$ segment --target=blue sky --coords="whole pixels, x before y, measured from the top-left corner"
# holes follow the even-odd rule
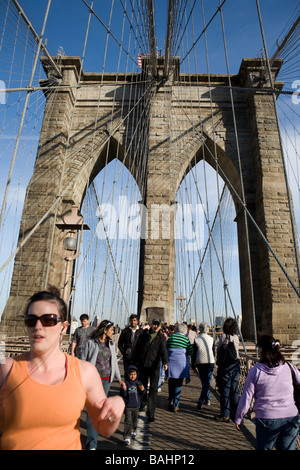
[[[260,31],[255,0],[227,0],[223,7],[224,21],[230,68],[232,73],[237,73],[242,57],[256,57],[262,46]],[[49,51],[54,55],[60,45],[64,48],[66,55],[72,55],[81,57],[88,16],[88,7],[80,0],[52,0],[45,35],[48,40]],[[260,0],[260,6],[266,39],[268,48],[270,52],[295,9],[299,4],[298,0]],[[88,40],[88,51],[84,64],[84,70],[89,72],[101,70],[103,59],[103,47],[106,35],[105,29],[96,19],[92,17],[91,28],[91,33]],[[208,43],[212,72],[219,73],[225,72],[224,51],[219,15],[217,16],[208,29]],[[166,33],[168,0],[155,0],[155,24],[158,48],[163,50]],[[48,0],[20,0],[20,3],[29,17],[37,31],[40,32]],[[123,12],[120,1],[115,0],[111,29],[117,40],[121,38]],[[94,9],[105,24],[109,24],[111,0],[94,0]],[[206,25],[215,12],[219,4],[219,0],[204,0],[204,6]],[[115,71],[117,56],[111,52],[108,59],[106,71]],[[197,21],[202,25],[202,18],[199,10],[196,10],[195,21],[195,29],[200,30]]]

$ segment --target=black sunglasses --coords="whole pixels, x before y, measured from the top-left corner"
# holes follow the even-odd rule
[[[64,320],[60,318],[55,314],[45,314],[41,316],[40,317],[32,314],[29,314],[25,315],[24,320],[25,326],[30,327],[35,327],[38,320],[40,320],[43,327],[51,327],[57,325],[58,322],[63,322]]]

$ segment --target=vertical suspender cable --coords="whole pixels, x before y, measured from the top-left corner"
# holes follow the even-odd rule
[[[230,75],[226,41],[222,7],[221,0],[219,0],[219,5],[223,36],[225,54],[227,70],[228,77],[229,83],[229,88],[232,110],[233,123],[234,127],[237,150],[237,154],[239,166],[239,172],[241,188],[241,194],[244,207],[246,206],[244,186],[242,170],[238,136],[233,95],[231,84],[231,80]],[[251,303],[253,320],[253,324],[254,340],[256,345],[257,343],[256,318],[255,312],[254,295],[253,288],[252,271],[250,250],[249,237],[249,230],[248,225],[247,214],[243,210],[246,235],[247,251],[249,276],[251,299]]]
[[[204,29],[204,36],[205,46],[206,60],[208,76],[209,89],[210,99],[210,104],[212,124],[213,134],[213,142],[214,148],[215,158],[218,159],[216,144],[215,126],[213,109],[212,108],[211,78],[210,76],[209,57],[208,52],[207,35],[206,24],[204,10],[203,0],[201,0],[201,4],[202,14]],[[220,206],[220,228],[221,246],[222,260],[223,274],[224,272],[223,279],[224,298],[225,308],[225,314],[227,318],[227,297],[226,293],[228,285],[225,278],[224,255],[223,239],[222,220],[222,211]],[[219,176],[219,168],[217,165],[216,170],[216,175],[218,198],[219,202],[223,196],[224,187],[220,197]]]
[[[78,92],[78,86],[75,90],[75,95],[72,113],[68,130],[67,140],[66,145],[60,178],[58,192],[58,197],[61,198],[61,194],[63,182],[63,178],[65,170],[66,160],[70,142],[70,137],[73,124],[74,115]],[[47,269],[45,277],[44,284],[45,289],[47,288],[49,273],[50,265],[50,261],[53,247],[55,228],[58,210],[58,203],[55,208],[55,212],[54,217],[52,229],[51,239],[49,253]],[[78,74],[78,78],[77,85],[79,85],[83,69],[83,62],[85,57],[86,47],[90,25],[91,17],[91,12],[90,10],[86,32],[82,58],[80,69]],[[92,6],[94,1],[92,0]]]
[[[16,141],[12,158],[6,185],[2,206],[0,217],[0,227],[1,227],[5,209],[13,171],[17,153],[24,122],[27,108],[30,94],[30,92],[27,92],[24,104],[20,123]],[[38,47],[35,56],[35,58],[28,87],[30,88],[32,85],[39,55],[41,49],[42,41],[47,21],[49,11],[51,3],[51,0],[48,0],[48,3],[44,19],[41,35],[39,39]]]
[[[276,102],[276,97],[274,92],[272,92],[272,95],[277,126],[280,145],[283,167],[286,186],[289,208],[290,213],[292,230],[294,247],[295,251],[296,260],[299,286],[300,286],[300,267],[299,256],[297,248],[295,224],[293,218],[293,212],[288,181],[286,166],[284,156],[281,134],[277,109]],[[272,75],[270,65],[265,37],[262,21],[261,13],[260,9],[259,0],[256,0],[258,14],[261,32],[265,54],[268,71],[270,83],[272,90],[274,90],[273,78]]]

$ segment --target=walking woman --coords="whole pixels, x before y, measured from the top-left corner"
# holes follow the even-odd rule
[[[192,368],[195,372],[198,371],[199,376],[202,386],[201,392],[197,404],[197,409],[201,411],[203,403],[204,404],[209,406],[211,402],[210,397],[210,384],[212,379],[215,362],[214,353],[214,340],[212,336],[208,335],[209,329],[208,325],[202,321],[199,325],[199,335],[195,338],[193,348],[194,346],[194,351],[192,357]]]
[[[279,342],[269,335],[264,335],[258,341],[258,350],[260,358],[260,362],[254,365],[249,371],[238,406],[235,420],[236,428],[240,431],[244,416],[248,411],[254,398],[254,404],[253,408],[255,413],[256,431],[256,446],[257,450],[272,450],[274,446],[278,450],[295,450],[296,446],[300,423],[298,410],[295,404],[293,393],[293,387],[291,370],[289,365],[285,360],[280,350],[280,346]],[[300,383],[300,374],[297,368],[291,364],[295,374],[297,382]]]
[[[68,326],[66,305],[56,290],[37,292],[30,299],[26,308],[24,319],[31,347],[30,351],[13,358],[7,358],[4,363],[0,363],[0,450],[81,450],[80,429],[80,415],[85,405],[94,426],[101,435],[108,437],[117,429],[124,410],[124,404],[121,397],[106,398],[96,367],[75,357],[64,354],[60,348],[60,341]]]
[[[81,357],[82,360],[90,362],[95,366],[100,376],[105,394],[108,395],[111,384],[116,377],[120,385],[124,388],[126,384],[121,380],[121,376],[117,360],[115,345],[112,339],[114,332],[114,323],[108,320],[103,320],[90,336],[83,350]],[[87,419],[87,438],[86,445],[87,449],[92,450],[97,449],[98,431],[94,427],[88,414]]]
[[[183,381],[185,377],[187,384],[190,380],[190,358],[193,352],[193,348],[187,336],[187,326],[184,324],[178,324],[175,328],[175,333],[172,334],[167,341],[168,359],[168,378],[169,398],[168,396],[169,404],[169,410],[175,412],[179,411],[179,406]]]
[[[238,392],[238,387],[240,372],[240,364],[238,348],[239,346],[239,338],[237,334],[238,326],[235,320],[229,317],[225,321],[223,325],[223,332],[217,344],[217,363],[218,367],[216,380],[220,395],[220,415],[215,417],[215,421],[230,422],[230,419],[235,420],[235,414],[239,399]]]

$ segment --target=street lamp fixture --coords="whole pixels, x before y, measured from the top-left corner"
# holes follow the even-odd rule
[[[181,293],[180,296],[176,298],[178,308],[180,312],[181,323],[183,320],[183,313],[185,309],[186,299]]]
[[[67,289],[70,278],[70,268],[71,262],[75,260],[80,254],[80,250],[82,234],[83,230],[89,230],[88,225],[84,223],[83,218],[78,212],[78,206],[73,205],[71,210],[71,214],[63,217],[61,221],[55,225],[61,230],[61,235],[59,245],[58,253],[66,262],[66,267],[64,283],[63,288],[63,298],[67,303]],[[79,238],[79,244],[78,241],[78,235],[80,235]]]

